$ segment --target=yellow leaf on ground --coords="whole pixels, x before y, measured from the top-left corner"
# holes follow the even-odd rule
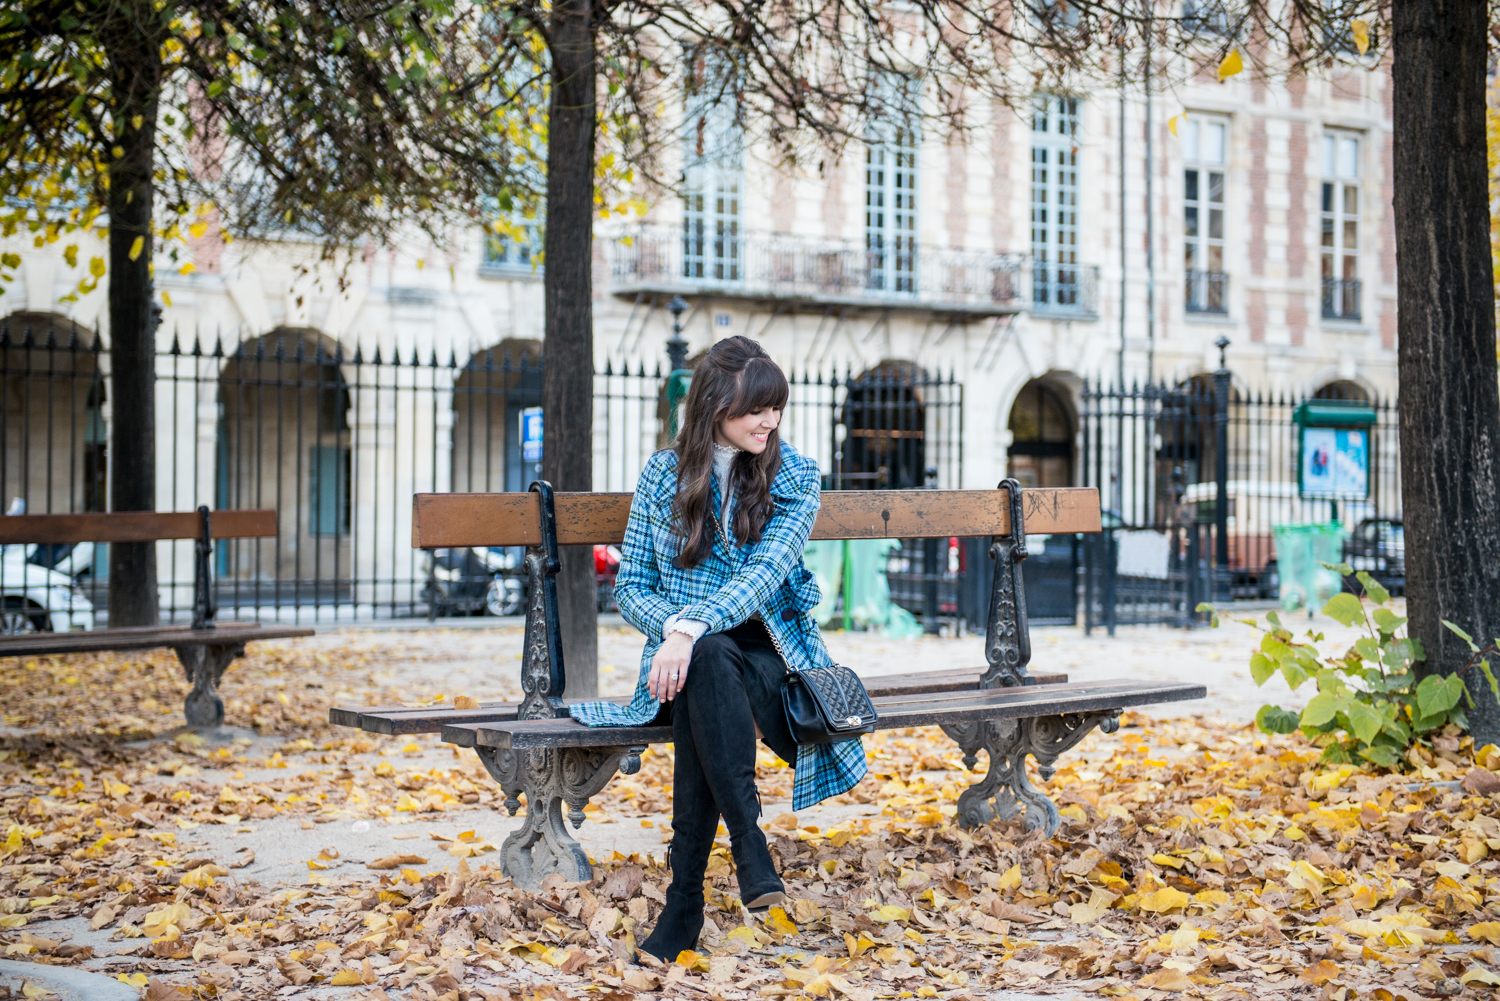
[[[1485,968],[1476,965],[1469,968],[1458,978],[1463,985],[1478,984],[1489,986],[1500,986],[1500,977]]]
[[[1172,887],[1164,887],[1152,893],[1141,897],[1138,903],[1140,909],[1156,913],[1164,913],[1174,909],[1186,906],[1191,900],[1189,895]]]
[[[466,695],[454,696],[454,706],[455,710],[471,710],[478,709],[480,705],[479,700]]]
[[[1315,986],[1319,986],[1338,976],[1341,971],[1340,967],[1330,959],[1323,959],[1319,963],[1305,968],[1298,974],[1299,978],[1309,982]]]
[[[785,935],[796,934],[798,930],[796,925],[791,922],[783,908],[775,907],[770,909],[765,924],[778,934]]]
[[[183,875],[180,880],[180,885],[197,889],[205,889],[213,885],[215,881],[212,875],[206,871],[207,867],[200,867]]]
[[[1191,955],[1194,951],[1200,936],[1200,930],[1188,924],[1183,924],[1173,933],[1170,939],[1170,945],[1173,953],[1180,955]]]
[[[427,864],[428,859],[412,854],[400,854],[388,856],[366,863],[366,868],[373,870],[393,870],[405,866]]]
[[[360,971],[346,968],[338,971],[333,976],[330,981],[331,986],[354,986],[364,984]]]
[[[1466,930],[1466,934],[1475,941],[1485,941],[1492,945],[1500,945],[1500,922],[1488,921],[1472,925]]]
[[[1087,924],[1093,922],[1103,915],[1106,911],[1089,905],[1085,903],[1074,903],[1069,906],[1069,917],[1075,924]]]
[[[1137,986],[1158,990],[1177,992],[1188,990],[1195,986],[1184,972],[1176,968],[1164,966],[1137,981]]]
[[[743,925],[734,929],[727,934],[725,938],[732,939],[739,939],[745,941],[748,945],[753,946],[757,945],[758,941],[756,931],[751,927]]]
[[[1001,892],[1012,890],[1020,886],[1022,881],[1021,869],[1019,865],[1014,865],[999,877],[998,881],[994,884],[996,889]]]
[[[1217,72],[1218,78],[1221,82],[1243,70],[1243,61],[1237,49],[1232,49],[1224,58],[1219,65]]]
[[[1300,860],[1294,864],[1291,871],[1285,878],[1286,883],[1295,889],[1304,890],[1314,895],[1320,895],[1327,882],[1327,877],[1315,867],[1305,860]]]
[[[905,921],[910,919],[910,910],[894,905],[886,904],[871,912],[869,917],[884,924],[892,921]]]

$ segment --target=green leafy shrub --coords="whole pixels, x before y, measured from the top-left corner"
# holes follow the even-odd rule
[[[1444,625],[1467,642],[1472,653],[1464,667],[1454,674],[1418,677],[1412,666],[1425,658],[1420,639],[1405,634],[1407,619],[1393,611],[1388,591],[1364,571],[1356,573],[1346,564],[1323,565],[1345,577],[1354,577],[1364,589],[1370,608],[1353,593],[1342,592],[1329,599],[1322,612],[1345,626],[1364,626],[1367,632],[1340,656],[1321,657],[1315,645],[1324,640],[1324,634],[1310,630],[1299,641],[1274,612],[1267,614],[1265,627],[1253,619],[1233,617],[1263,633],[1259,648],[1250,658],[1251,675],[1259,687],[1279,673],[1293,691],[1311,681],[1318,691],[1300,712],[1265,704],[1256,715],[1257,726],[1265,733],[1288,733],[1299,729],[1322,748],[1324,762],[1341,763],[1363,760],[1391,770],[1411,763],[1407,752],[1416,743],[1426,744],[1450,722],[1468,729],[1465,707],[1474,704],[1465,676],[1478,669],[1498,699],[1500,687],[1486,657],[1500,653],[1500,641],[1481,649],[1468,634],[1444,619]],[[1198,610],[1212,613],[1212,625],[1217,627],[1222,613],[1206,602]]]

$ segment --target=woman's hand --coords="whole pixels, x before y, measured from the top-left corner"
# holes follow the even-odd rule
[[[682,690],[686,683],[693,644],[692,637],[682,632],[673,631],[668,634],[654,656],[648,679],[648,691],[661,702],[670,701]]]

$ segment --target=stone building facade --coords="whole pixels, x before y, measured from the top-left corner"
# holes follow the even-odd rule
[[[1081,386],[1098,378],[1179,385],[1218,369],[1221,337],[1237,391],[1311,395],[1336,384],[1342,393],[1387,398],[1396,394],[1391,85],[1387,66],[1351,66],[1285,83],[1204,79],[1155,90],[1148,109],[1140,87],[1036,96],[1027,110],[997,110],[983,126],[953,135],[916,118],[870,123],[867,139],[797,174],[779,168],[756,142],[734,135],[712,109],[698,109],[714,142],[683,145],[683,191],[653,199],[644,217],[600,222],[595,251],[595,358],[602,382],[595,409],[596,489],[630,490],[639,460],[662,440],[655,369],[664,363],[674,295],[689,303],[680,321],[692,355],[731,332],[757,337],[798,381],[787,435],[826,467],[841,460],[867,484],[918,485],[981,488],[1012,474],[1031,484],[1076,482]],[[531,244],[474,235],[459,248],[412,245],[371,251],[348,263],[344,288],[303,243],[195,242],[191,275],[159,260],[156,285],[164,300],[158,406],[160,506],[277,506],[284,536],[241,561],[246,580],[314,580],[328,578],[349,609],[417,599],[426,572],[407,545],[413,491],[521,488],[529,474],[519,416],[538,404],[543,291]],[[4,488],[36,510],[99,507],[109,426],[107,326],[103,287],[73,304],[58,302],[78,279],[59,254],[15,239],[24,263],[0,303],[9,323]],[[22,326],[77,346],[63,371],[35,333],[24,348]],[[923,426],[880,426],[872,412],[911,413],[915,405]],[[187,582],[189,547],[162,548]],[[63,438],[42,399],[80,430]]]

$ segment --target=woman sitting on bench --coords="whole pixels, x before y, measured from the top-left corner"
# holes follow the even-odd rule
[[[673,838],[669,851],[672,879],[662,914],[641,949],[667,962],[695,945],[704,922],[703,878],[721,814],[729,833],[742,903],[754,912],[786,900],[758,820],[761,812],[755,780],[755,728],[782,761],[795,761],[794,811],[851,789],[865,775],[866,761],[860,740],[798,746],[789,732],[780,696],[787,664],[807,669],[831,662],[810,612],[820,601],[818,587],[801,559],[820,505],[820,468],[779,440],[777,429],[790,391],[783,373],[757,342],[736,335],[716,343],[695,369],[677,442],[647,460],[635,492],[614,593],[623,616],[648,637],[632,704],[589,703],[570,707],[573,717],[591,726],[671,724],[675,748]]]

